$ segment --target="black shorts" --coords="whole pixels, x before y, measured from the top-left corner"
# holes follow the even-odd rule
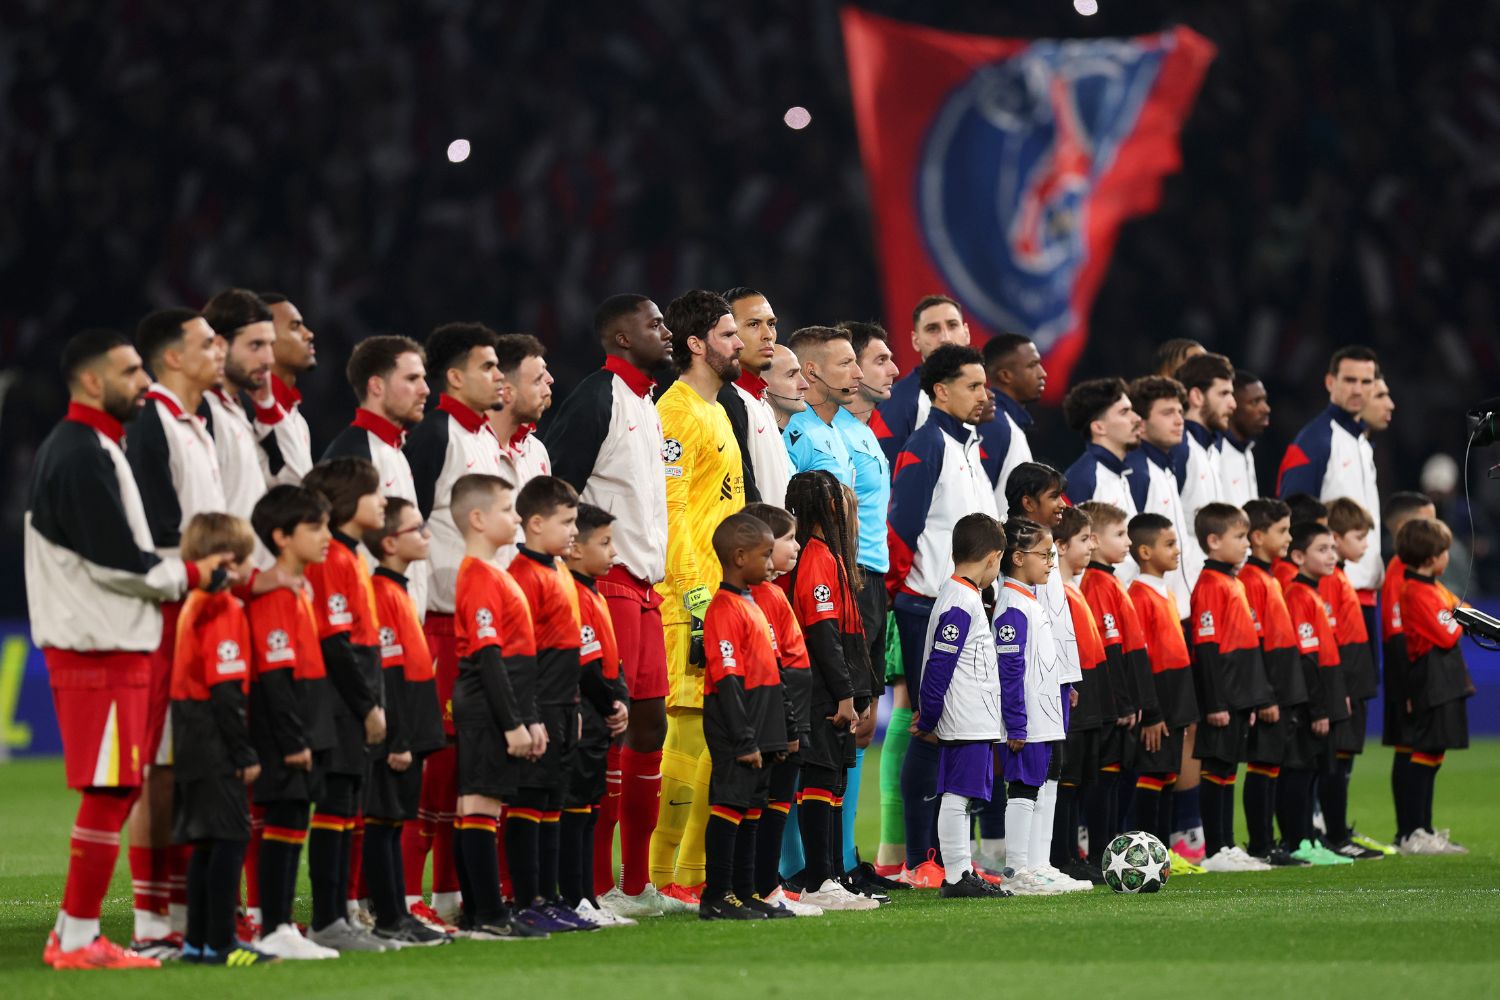
[[[814,705],[811,712],[810,730],[799,749],[804,768],[824,768],[835,771],[852,768],[856,761],[856,738],[852,729],[838,729],[826,718],[836,712],[836,706],[830,705],[820,706]]]
[[[582,719],[583,734],[573,753],[564,803],[566,807],[582,807],[602,801],[607,791],[607,758],[611,740],[603,719],[592,705],[584,704],[578,709]]]
[[[1259,719],[1249,729],[1247,740],[1246,760],[1253,763],[1275,765],[1282,764],[1286,755],[1290,732],[1288,718],[1293,709],[1282,708],[1277,722],[1269,723]]]
[[[1113,765],[1121,765],[1125,760],[1127,743],[1131,738],[1131,730],[1116,725],[1113,720],[1107,720],[1106,725],[1100,730],[1099,753],[1099,764],[1101,768]]]
[[[763,767],[757,768],[741,763],[731,755],[713,752],[712,757],[712,770],[709,791],[710,806],[723,806],[740,810],[764,807],[767,801],[774,766],[768,761],[763,761]]]
[[[1170,729],[1155,753],[1148,752],[1140,739],[1140,726],[1131,729],[1127,738],[1125,768],[1136,773],[1155,774],[1176,773],[1181,769],[1185,727]]]
[[[355,719],[341,700],[336,697],[333,715],[334,728],[337,734],[337,743],[329,752],[327,773],[363,776],[366,772],[369,758],[363,721]]]
[[[310,771],[288,768],[279,757],[263,760],[261,773],[252,787],[252,798],[256,805],[264,805],[274,802],[297,802],[306,803],[315,801],[323,795],[329,755],[331,751],[322,750],[313,752],[313,765]]]
[[[1466,699],[1459,698],[1413,714],[1411,728],[1412,746],[1415,751],[1429,753],[1468,748],[1469,744],[1469,730]]]
[[[1387,698],[1384,702],[1383,722],[1381,738],[1382,745],[1396,747],[1411,747],[1413,732],[1412,715],[1406,711],[1405,706]]]
[[[1096,727],[1069,732],[1063,745],[1060,780],[1064,784],[1080,787],[1093,784],[1096,780],[1099,771],[1102,730]]]
[[[459,724],[456,733],[456,786],[458,795],[477,795],[497,799],[504,798],[513,792],[516,786],[512,783],[513,773],[505,737],[497,725],[492,723]]]
[[[248,841],[250,837],[250,823],[247,792],[244,782],[231,774],[175,783],[173,806],[172,838],[174,843],[187,844],[202,840]]]
[[[1335,756],[1332,733],[1320,737],[1312,731],[1313,720],[1307,706],[1299,706],[1283,716],[1283,721],[1288,724],[1288,735],[1282,767],[1287,769],[1310,770],[1316,772],[1330,772]]]
[[[1333,725],[1334,746],[1337,752],[1358,754],[1363,752],[1365,746],[1369,703],[1365,698],[1350,698],[1351,713],[1349,718]]]
[[[856,597],[874,676],[873,680],[877,692],[883,690],[885,682],[886,632],[888,612],[885,575],[862,567],[863,583]]]
[[[363,814],[371,818],[397,821],[415,818],[420,795],[422,764],[416,757],[404,772],[396,772],[389,767],[384,754],[372,763],[363,790]]]
[[[1194,758],[1203,761],[1213,760],[1228,763],[1238,763],[1246,760],[1250,709],[1229,711],[1229,725],[1220,728],[1209,724],[1202,718],[1197,725],[1193,754]]]
[[[564,794],[569,786],[573,754],[578,742],[578,716],[579,706],[575,705],[544,705],[539,707],[539,712],[548,737],[547,750],[539,760],[531,761],[518,758],[507,758],[508,781],[514,789],[533,789]]]

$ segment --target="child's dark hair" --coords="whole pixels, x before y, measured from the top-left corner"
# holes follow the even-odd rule
[[[1452,544],[1452,533],[1445,523],[1437,519],[1413,518],[1403,525],[1396,538],[1397,554],[1409,569],[1418,569],[1447,550]]]
[[[771,531],[773,538],[780,538],[796,528],[796,519],[785,509],[763,502],[756,502],[747,505],[743,510],[744,513],[765,523]]]
[[[1435,506],[1431,498],[1424,493],[1413,491],[1400,491],[1390,495],[1381,505],[1383,518],[1387,524],[1408,519],[1418,510],[1428,506]]]
[[[1154,547],[1163,532],[1173,529],[1173,524],[1167,517],[1154,513],[1137,514],[1129,521],[1128,528],[1132,557],[1139,563],[1144,562],[1140,555],[1140,549]]]
[[[1092,521],[1089,513],[1079,507],[1073,506],[1068,506],[1063,509],[1060,520],[1053,530],[1053,536],[1054,542],[1059,544],[1069,541],[1080,534],[1087,533],[1092,530]]]
[[[1088,516],[1092,530],[1097,531],[1117,523],[1128,523],[1129,515],[1124,509],[1104,501],[1090,500],[1078,505],[1078,509]]]
[[[537,476],[528,481],[517,494],[515,502],[516,511],[523,524],[533,516],[549,517],[559,508],[573,508],[579,505],[578,493],[573,486],[563,479],[553,476]]]
[[[1216,535],[1222,538],[1234,525],[1245,524],[1248,530],[1249,519],[1243,510],[1231,504],[1219,502],[1205,504],[1197,513],[1194,520],[1194,533],[1201,548],[1207,552],[1209,538]]]
[[[954,563],[976,562],[987,558],[990,553],[1004,550],[1006,543],[1006,534],[1000,523],[994,518],[984,513],[976,512],[964,516],[956,522],[952,534],[952,553]]]
[[[1375,526],[1374,520],[1366,508],[1350,497],[1339,497],[1328,503],[1328,525],[1333,532],[1340,535],[1352,532],[1373,530]]]
[[[250,521],[255,534],[271,553],[279,555],[280,551],[272,533],[277,530],[288,536],[292,535],[299,524],[320,524],[329,516],[330,504],[320,493],[304,486],[282,484],[273,487],[262,496],[253,509]]]
[[[1257,498],[1247,501],[1242,508],[1249,520],[1251,532],[1268,530],[1280,520],[1290,518],[1291,512],[1289,506],[1284,502],[1275,498]]]
[[[577,541],[581,543],[585,541],[596,531],[613,523],[617,519],[614,515],[603,509],[592,504],[579,503],[577,521]]]
[[[788,483],[785,503],[786,509],[796,520],[796,540],[805,549],[812,538],[819,535],[835,557],[838,567],[840,584],[847,595],[855,591],[855,553],[848,541],[850,534],[842,486],[832,474],[823,470],[810,470],[794,475]],[[793,585],[803,565],[801,560],[791,572]]]
[[[1294,525],[1304,521],[1316,521],[1325,520],[1328,515],[1328,510],[1321,500],[1306,493],[1295,493],[1285,498]]]
[[[726,517],[715,530],[712,537],[712,544],[721,566],[727,566],[734,551],[752,547],[772,534],[764,522],[741,511]]]
[[[361,499],[365,496],[379,491],[380,481],[378,470],[368,459],[352,456],[342,456],[320,461],[304,476],[303,486],[321,494],[330,505],[330,522],[337,527],[353,519]]]
[[[1018,566],[1017,557],[1029,551],[1044,538],[1050,537],[1049,529],[1035,521],[1022,517],[1010,517],[1005,524],[1005,554],[1003,562],[1004,572],[1008,575],[1013,575]]]
[[[377,561],[386,558],[382,548],[384,540],[396,536],[400,529],[400,524],[404,511],[415,507],[411,501],[398,497],[389,497],[386,504],[383,527],[377,532],[366,532],[361,540],[364,546],[373,554]]]
[[[1305,551],[1319,536],[1332,535],[1332,531],[1327,526],[1316,520],[1305,520],[1293,523],[1291,530],[1291,539],[1288,549],[1288,553],[1296,551]]]
[[[1035,462],[1028,462],[1017,465],[1011,472],[1004,487],[1009,515],[1025,514],[1022,502],[1024,498],[1039,499],[1041,495],[1055,488],[1060,492],[1066,490],[1067,482],[1065,475],[1052,466]]]

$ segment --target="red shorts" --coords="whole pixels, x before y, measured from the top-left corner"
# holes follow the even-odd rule
[[[150,680],[145,722],[144,763],[167,766],[173,762],[169,720],[171,678],[175,651],[177,626],[183,604],[180,600],[161,603],[163,623],[162,639],[156,651],[150,654]]]
[[[646,700],[666,697],[669,690],[666,652],[660,607],[663,600],[655,588],[631,575],[622,566],[616,566],[597,581],[598,592],[606,599],[614,626],[631,700]]]
[[[64,753],[67,785],[75,789],[94,787],[139,787],[146,757],[145,743],[148,694],[151,671],[150,654],[139,652],[79,652],[44,647],[43,654],[47,665]]]
[[[458,673],[458,665],[453,614],[428,612],[424,620],[423,628],[433,663],[435,684],[445,732],[450,737],[455,735],[452,714],[452,699]]]

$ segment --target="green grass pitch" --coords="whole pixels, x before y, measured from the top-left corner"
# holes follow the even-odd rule
[[[819,997],[882,998],[1192,996],[1427,998],[1500,997],[1500,740],[1450,755],[1438,781],[1438,819],[1472,849],[1468,857],[1390,858],[1341,868],[1175,878],[1159,896],[1118,896],[1102,888],[1084,896],[943,902],[932,892],[907,892],[882,911],[752,925],[703,924],[690,917],[663,918],[632,928],[512,944],[461,941],[447,947],[237,970],[178,967],[127,973],[58,973],[44,967],[39,956],[60,895],[76,798],[64,789],[60,761],[0,765],[0,994],[7,998],[84,997],[94,1000],[189,997],[306,1000],[322,997],[402,998],[476,996],[527,998]],[[1373,836],[1390,836],[1389,751],[1378,747],[1358,761],[1350,813]],[[117,941],[129,940],[129,880],[123,852],[104,914],[104,930]],[[871,753],[861,798],[861,842],[871,854],[877,831],[878,765]]]

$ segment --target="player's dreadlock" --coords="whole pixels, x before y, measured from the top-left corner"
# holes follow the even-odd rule
[[[793,476],[788,485],[785,504],[787,510],[796,517],[796,539],[804,548],[812,537],[820,537],[837,559],[841,586],[851,598],[855,591],[852,570],[854,566],[850,529],[842,486],[832,474],[822,470],[810,470]],[[801,561],[792,572],[793,584],[801,565]]]
[[[1002,569],[1002,575],[1013,576],[1016,569],[1016,555],[1033,548],[1042,539],[1050,535],[1050,531],[1035,521],[1020,517],[1010,517],[1005,524],[1006,548]]]

